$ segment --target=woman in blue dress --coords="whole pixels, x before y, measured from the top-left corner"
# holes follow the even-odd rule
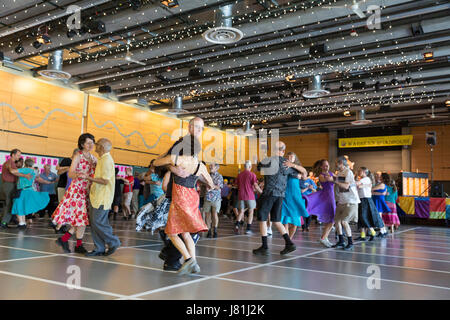
[[[390,213],[391,211],[387,204],[385,200],[385,196],[387,193],[387,186],[383,182],[382,178],[382,174],[379,170],[375,175],[375,185],[372,189],[372,199],[376,206],[381,218],[384,213]],[[376,236],[383,238],[387,236],[387,231],[384,225],[380,229],[380,233]]]
[[[31,179],[20,177],[18,181],[17,188],[20,193],[19,197],[14,199],[12,210],[12,214],[18,216],[19,224],[18,228],[26,228],[25,216],[39,211],[45,208],[48,204],[50,200],[48,192],[38,192],[33,189],[33,182],[37,179],[39,183],[49,184],[50,183],[40,178],[36,178],[36,174],[32,167],[34,164],[34,160],[30,158],[25,160],[25,167],[20,169],[14,170],[22,174],[31,175]]]
[[[306,209],[305,201],[302,197],[299,180],[301,177],[299,173],[298,179],[292,176],[288,176],[286,191],[282,206],[282,213],[281,222],[285,227],[289,234],[289,236],[292,240],[297,228],[301,226],[301,217],[310,217]],[[300,163],[295,153],[289,152],[287,155],[287,159],[291,162],[300,165]]]

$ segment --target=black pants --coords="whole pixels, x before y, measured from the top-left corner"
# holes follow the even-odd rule
[[[43,218],[45,215],[46,210],[50,218],[56,209],[56,208],[58,204],[58,199],[56,194],[51,194],[49,195],[50,199],[48,205],[43,209],[38,212],[40,217]]]

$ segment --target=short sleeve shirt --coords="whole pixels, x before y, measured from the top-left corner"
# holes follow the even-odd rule
[[[40,191],[43,192],[47,192],[50,194],[56,194],[55,189],[55,184],[54,184],[57,178],[57,176],[55,173],[51,172],[50,172],[48,176],[44,173],[40,174],[40,178],[42,179],[54,183],[48,184],[40,184]]]
[[[215,202],[221,200],[221,191],[220,189],[218,190],[211,190],[206,193],[206,200],[208,201]],[[221,188],[223,187],[223,177],[220,173],[216,172],[214,173],[212,173],[211,176],[213,183]]]
[[[338,186],[337,185],[336,192],[336,201],[340,204],[356,204],[360,203],[360,201],[356,187],[356,183],[353,172],[350,169],[346,168],[337,174],[337,181],[343,183],[349,183],[350,185],[348,189],[344,189]]]
[[[236,180],[236,184],[238,185],[238,199],[241,200],[255,200],[255,197],[253,187],[254,184],[257,183],[257,179],[256,175],[252,172],[248,170],[245,170],[239,174]]]
[[[124,186],[123,193],[127,193],[132,192],[132,188],[134,183],[134,177],[132,176],[128,176],[124,178],[131,184],[125,184]]]

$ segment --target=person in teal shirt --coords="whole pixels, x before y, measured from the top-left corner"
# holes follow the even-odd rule
[[[21,174],[30,175],[31,179],[24,177],[19,177],[17,188],[20,193],[14,200],[12,210],[12,214],[18,216],[19,224],[18,228],[22,229],[26,228],[25,216],[39,211],[45,208],[48,204],[50,199],[48,193],[44,192],[38,192],[33,189],[33,184],[36,178],[41,183],[45,184],[44,180],[37,178],[34,169],[33,171],[34,160],[30,158],[25,160],[25,166],[26,167],[14,170]]]

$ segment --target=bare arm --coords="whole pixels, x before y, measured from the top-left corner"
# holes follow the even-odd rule
[[[9,170],[11,173],[12,174],[19,177],[23,177],[28,179],[29,180],[33,179],[31,174],[23,174],[18,171],[18,169],[9,169]]]
[[[37,176],[35,180],[39,183],[42,184],[51,184],[54,183],[41,178],[40,176]]]
[[[79,154],[76,154],[73,159],[69,170],[67,174],[69,178],[73,179],[72,180],[77,178],[78,176],[77,172],[76,174],[76,169],[79,163],[80,159],[80,158]]]
[[[199,176],[203,176],[203,179],[204,177],[206,183],[211,189],[215,189],[216,187],[214,184],[212,179],[205,166],[201,162],[198,174]]]
[[[257,191],[259,194],[262,194],[263,191],[262,190],[256,181],[253,186]]]
[[[169,184],[171,172],[169,170],[164,176],[162,184],[162,188],[164,192],[167,192],[168,182]]]
[[[67,166],[61,167],[58,165],[56,166],[57,174],[59,175],[63,174],[69,171],[70,167],[71,166]]]

